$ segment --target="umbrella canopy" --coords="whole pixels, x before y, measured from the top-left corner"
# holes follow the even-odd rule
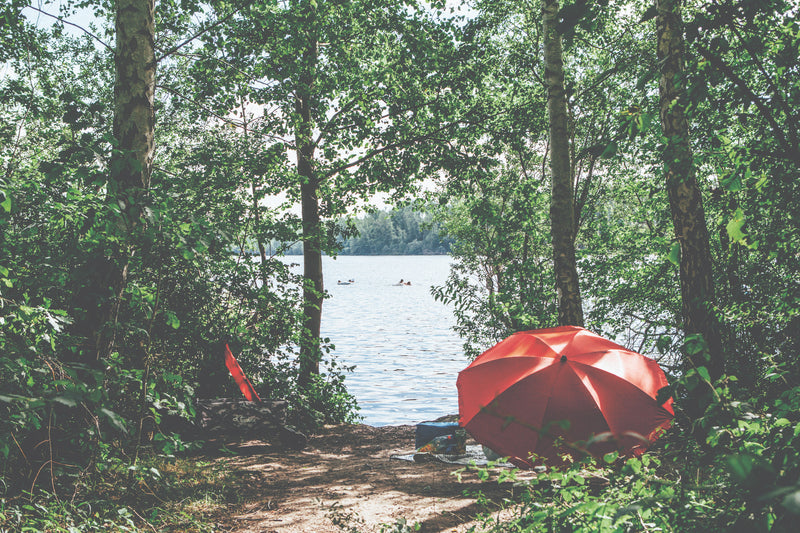
[[[478,441],[521,467],[531,467],[544,461],[550,464],[560,463],[562,454],[571,452],[570,444],[577,444],[597,457],[616,449],[626,453],[640,453],[668,427],[673,416],[672,399],[660,405],[656,400],[658,390],[667,385],[666,377],[656,362],[580,327],[564,326],[516,333],[486,351],[458,374],[460,424]]]

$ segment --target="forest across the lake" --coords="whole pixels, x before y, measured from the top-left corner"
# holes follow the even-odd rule
[[[412,206],[406,206],[393,210],[377,210],[341,221],[340,242],[335,252],[339,255],[447,255],[450,250],[451,239],[443,235],[439,222],[434,220],[434,216],[424,211],[420,211]],[[270,249],[280,250],[287,255],[303,255],[302,241],[292,243],[271,242]],[[256,255],[256,247],[252,245],[250,254]]]
[[[797,0],[115,0],[6,0],[0,4],[0,531],[287,531],[311,497],[329,502],[312,527],[322,531],[715,531],[790,532],[800,516],[800,34]],[[515,333],[545,329],[550,337],[575,332],[595,342],[576,357],[539,341],[536,355],[505,352],[499,365],[527,360],[526,384],[502,390],[477,377],[459,415],[478,446],[518,444],[510,461],[539,470],[469,469],[441,484],[442,465],[398,465],[385,457],[405,446],[412,428],[359,426],[358,402],[348,389],[348,370],[321,326],[333,288],[346,290],[323,269],[325,255],[446,254],[451,258],[446,280],[425,290],[451,310],[466,365]],[[574,385],[591,407],[533,420],[531,413]],[[650,373],[601,360],[600,352],[627,355]],[[527,379],[543,368],[572,381]],[[395,271],[392,290],[418,289]],[[403,507],[372,513],[402,492]],[[346,471],[348,455],[359,470],[357,479]],[[244,394],[264,402],[230,401]],[[532,450],[541,440],[551,455]],[[441,500],[448,517],[435,517]]]

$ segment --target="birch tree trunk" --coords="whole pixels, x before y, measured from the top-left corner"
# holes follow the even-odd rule
[[[574,209],[573,179],[571,172],[566,99],[564,87],[563,55],[561,37],[556,28],[559,5],[558,0],[544,0],[542,6],[544,43],[545,81],[547,88],[547,107],[549,123],[550,151],[550,162],[552,191],[550,211],[554,266],[559,325],[584,326],[584,321],[575,254],[575,239],[576,235]]]
[[[98,360],[108,355],[114,348],[115,339],[114,330],[121,299],[127,281],[129,257],[133,250],[133,237],[140,226],[144,200],[149,188],[154,148],[154,103],[156,63],[155,56],[154,0],[117,0],[115,6],[116,37],[113,134],[116,141],[110,163],[108,186],[108,195],[120,208],[121,223],[115,224],[121,233],[100,246],[83,268],[87,273],[82,277],[74,299],[75,308],[85,310],[74,326],[76,336],[85,339],[82,352]]]
[[[303,235],[304,277],[303,308],[303,326],[300,343],[300,371],[298,382],[302,387],[308,383],[312,374],[318,374],[321,357],[319,342],[324,288],[322,265],[322,248],[323,230],[320,218],[319,193],[320,182],[314,168],[314,148],[311,112],[318,55],[318,46],[315,30],[315,6],[309,5],[308,41],[302,56],[304,70],[300,77],[296,95],[295,108],[299,122],[295,130],[295,138],[297,158],[297,169],[301,182],[301,211]]]
[[[707,367],[712,380],[723,374],[724,361],[719,324],[713,310],[715,295],[709,239],[701,193],[696,177],[689,137],[689,127],[686,115],[686,90],[683,75],[684,65],[683,60],[684,44],[680,0],[657,0],[657,32],[658,58],[661,65],[661,73],[659,85],[661,126],[667,143],[664,153],[665,176],[675,236],[680,246],[680,278],[684,334],[688,336],[701,334],[708,349],[688,356],[688,367]]]
[[[154,18],[154,0],[116,0],[116,41],[115,68],[116,74],[114,100],[114,136],[119,144],[112,162],[112,184],[117,187],[119,201],[124,201],[123,194],[134,194],[134,203],[124,205],[136,215],[140,214],[142,206],[135,201],[145,194],[150,185],[150,178],[154,149],[154,99],[156,64],[154,46],[155,35]],[[128,223],[137,225],[139,217],[134,216]]]
[[[115,324],[121,301],[127,281],[129,260],[134,250],[135,235],[141,225],[145,199],[149,188],[154,150],[154,109],[156,64],[155,47],[154,0],[116,0],[115,28],[116,34],[114,108],[113,134],[118,144],[111,158],[111,178],[109,182],[109,192],[116,200],[121,209],[125,231],[125,237],[113,261],[119,268],[119,273],[114,281],[114,291],[115,297],[110,306],[107,324]],[[113,350],[114,337],[113,330],[104,336],[104,345],[100,346],[101,354],[106,356]]]

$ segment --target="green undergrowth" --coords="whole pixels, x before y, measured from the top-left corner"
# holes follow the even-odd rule
[[[673,426],[651,451],[638,458],[622,458],[615,452],[599,460],[589,459],[577,460],[560,469],[548,469],[531,480],[519,481],[516,471],[472,467],[482,479],[516,483],[515,497],[499,502],[491,501],[479,492],[473,495],[485,510],[471,532],[615,532],[770,532],[779,533],[795,531],[800,512],[800,388],[793,387],[772,398],[767,395],[748,401],[737,400],[731,391],[736,378],[726,377],[708,390],[712,399],[703,416],[691,422],[678,410]],[[688,374],[677,382],[676,393],[681,386],[702,386]]]
[[[0,532],[85,532],[108,531],[210,532],[219,530],[215,518],[224,514],[228,506],[242,504],[241,495],[248,493],[243,488],[248,482],[232,469],[225,460],[214,460],[200,457],[170,458],[155,456],[140,460],[136,466],[120,465],[95,476],[75,487],[73,493],[65,495],[41,490],[11,498],[0,498]]]

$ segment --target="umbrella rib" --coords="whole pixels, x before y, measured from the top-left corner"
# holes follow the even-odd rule
[[[570,363],[574,365],[578,365],[583,368],[587,369],[590,371],[583,370],[588,375],[592,372],[601,372],[630,385],[639,390],[643,394],[655,401],[657,399],[641,388],[635,383],[613,372],[596,366],[572,359]]]
[[[551,380],[550,384],[550,388],[547,395],[547,400],[544,409],[541,411],[542,415],[541,419],[537,422],[537,432],[539,435],[540,440],[545,432],[542,422],[546,419],[546,413],[550,406],[551,401],[553,396],[553,390],[558,379],[558,375],[563,369],[558,367],[556,376]],[[549,437],[549,431],[547,431],[547,437]]]
[[[614,431],[601,405],[599,404],[597,399],[593,393],[589,395],[597,408],[605,423],[609,430],[613,433]],[[597,370],[599,370],[592,366],[572,360],[570,363],[576,365],[581,365],[581,366]],[[582,381],[582,378],[576,371],[573,367],[570,367],[570,370],[575,374],[576,378]]]
[[[583,363],[578,363],[572,360],[572,363],[588,369],[590,371],[584,371],[587,377],[591,379],[591,372],[600,372],[620,381],[629,384],[632,388],[636,390],[644,397],[648,398],[656,404],[656,398],[654,398],[635,384],[620,377],[611,372]],[[615,430],[608,418],[602,406],[598,402],[594,395],[592,395],[592,400],[598,408],[598,409],[610,431],[615,435]],[[576,372],[574,368],[571,369],[579,380],[582,377]],[[659,408],[669,415],[672,415],[665,409],[659,405]]]
[[[593,445],[599,451],[613,445],[609,435],[618,437],[617,446],[628,446],[639,433],[652,442],[654,432],[649,429],[654,422],[663,429],[674,415],[667,404],[657,405],[656,391],[666,384],[666,378],[655,361],[586,330],[571,325],[515,333],[486,351],[461,372],[457,380],[461,421],[477,439],[479,432],[486,442],[479,442],[515,457],[515,464],[533,465],[525,454],[535,454],[541,458],[555,458],[563,446],[570,446],[586,454]],[[573,425],[559,428],[561,419],[570,421]],[[579,448],[587,437],[586,449]],[[570,366],[568,374],[561,366]]]
[[[588,395],[596,407],[606,425],[609,429],[609,431],[613,431],[606,415],[594,394],[589,393]],[[590,365],[570,360],[569,367],[570,371],[575,375],[576,379],[582,382],[583,381],[580,375],[576,371],[572,365],[579,365],[591,368],[595,368]]]

